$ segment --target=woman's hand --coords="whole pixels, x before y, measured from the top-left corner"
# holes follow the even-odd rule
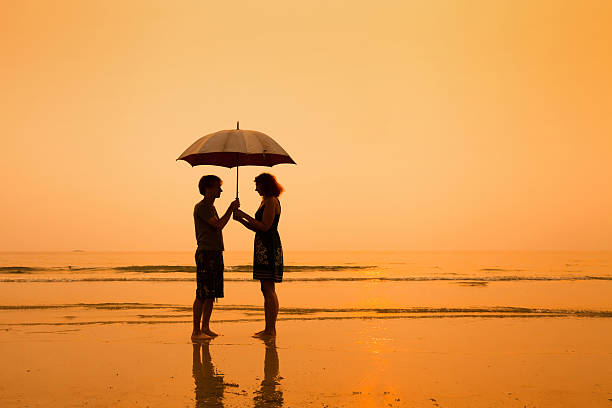
[[[241,210],[239,209],[235,209],[233,213],[233,218],[237,220],[239,219],[246,218],[247,214]]]

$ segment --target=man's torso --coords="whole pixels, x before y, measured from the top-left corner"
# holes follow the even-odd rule
[[[207,220],[213,217],[219,217],[213,204],[205,204],[204,201],[200,201],[194,208],[194,220],[197,244],[199,249],[203,250],[220,251],[224,250],[222,231],[215,228],[208,223]]]

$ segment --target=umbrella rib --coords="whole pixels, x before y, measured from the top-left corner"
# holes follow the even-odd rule
[[[265,156],[266,152],[266,148],[265,150],[264,145],[262,142],[261,138],[261,134],[259,133],[257,133],[257,138],[256,138],[259,144],[260,149],[258,150],[262,151],[264,156]]]
[[[230,138],[228,137],[226,137],[224,143],[223,148],[223,152],[226,152],[227,146]]]

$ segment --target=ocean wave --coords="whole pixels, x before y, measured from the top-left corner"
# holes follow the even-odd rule
[[[612,318],[612,311],[606,310],[572,309],[557,309],[514,307],[462,308],[445,307],[441,308],[415,307],[411,308],[280,308],[278,321],[333,320],[360,319],[364,320],[381,319],[453,318],[561,318],[566,317],[589,318]],[[161,313],[151,314],[137,314],[134,319],[128,320],[126,318],[89,321],[78,320],[43,322],[0,323],[0,326],[72,326],[126,324],[187,324],[191,322],[190,316],[191,306],[187,305],[140,304],[130,303],[104,303],[102,304],[74,304],[52,305],[0,306],[0,310],[61,309],[73,308],[126,310],[158,309]],[[216,305],[220,319],[213,319],[215,323],[232,322],[251,322],[263,320],[263,307],[244,305]],[[257,313],[257,317],[243,317],[223,318],[222,311],[243,311],[247,316]],[[162,309],[171,313],[162,313]]]
[[[434,282],[438,281],[455,282],[474,286],[479,285],[483,286],[490,282],[529,281],[551,282],[566,281],[589,281],[593,280],[608,281],[612,280],[612,276],[587,276],[471,276],[420,276],[398,277],[373,276],[367,277],[284,277],[282,282],[367,282]],[[63,283],[86,282],[190,282],[195,280],[195,276],[187,277],[170,277],[108,276],[106,277],[67,277],[45,278],[6,278],[0,279],[1,283]],[[252,278],[246,278],[225,277],[224,282],[253,282]]]
[[[117,271],[126,272],[158,273],[187,272],[196,272],[196,267],[192,265],[132,265],[130,266],[123,266],[108,268],[108,269]]]
[[[0,267],[0,273],[29,273],[37,271],[71,271],[75,272],[82,271],[96,271],[107,270],[121,272],[160,273],[192,273],[196,271],[195,265],[137,265],[106,267],[100,266],[82,267],[67,265],[69,266],[61,266],[45,268],[37,267],[24,267],[14,266]],[[369,265],[284,265],[284,271],[289,273],[294,272],[327,271],[331,272],[336,271],[341,271],[364,270],[375,268],[377,266]],[[252,273],[252,264],[241,265],[225,266],[225,272],[239,272]]]
[[[117,271],[151,273],[178,272],[196,272],[196,267],[192,265],[134,265],[132,266],[127,266],[108,268]],[[376,266],[366,265],[284,265],[284,272],[330,271],[361,270],[374,268]],[[253,268],[251,264],[226,266],[225,267],[225,272],[252,272]]]
[[[151,309],[172,309],[179,308],[179,310],[191,310],[192,306],[187,306],[167,304],[144,303],[124,302],[119,303],[86,303],[64,304],[15,305],[0,305],[0,310],[31,310],[54,309],[82,308],[89,309],[116,310],[128,310]]]
[[[113,268],[95,267],[77,267],[68,265],[70,266],[43,267],[35,267],[13,266],[6,266],[0,267],[0,274],[4,274],[8,273],[11,274],[27,274],[37,272],[46,272],[69,271],[88,271],[107,270]]]
[[[284,265],[284,272],[298,272],[321,271],[341,271],[364,270],[376,268],[376,265]],[[226,266],[226,271],[233,272],[253,272],[253,265],[237,265],[235,266]]]
[[[291,307],[280,307],[279,314],[306,314],[329,313],[369,313],[392,314],[420,314],[443,313],[473,313],[477,314],[490,313],[535,314],[571,315],[608,317],[612,317],[612,311],[604,310],[578,309],[533,308],[527,307],[499,306],[493,307],[415,307],[393,308],[380,307],[376,308],[350,307],[343,308]],[[29,310],[52,309],[71,309],[120,310],[166,310],[176,312],[192,312],[192,305],[125,302],[109,302],[105,303],[44,304],[34,305],[0,305],[0,310]],[[236,304],[238,305],[215,305],[215,310],[232,311],[263,312],[265,308],[261,306]],[[142,315],[148,317],[152,315]]]
[[[24,274],[31,273],[37,271],[43,270],[45,269],[29,267],[17,266],[3,266],[5,267],[0,267],[0,273],[15,274]]]

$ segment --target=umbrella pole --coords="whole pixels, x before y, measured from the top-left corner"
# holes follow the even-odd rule
[[[239,167],[238,158],[238,152],[236,155],[236,165],[237,169],[236,180],[236,199],[240,198],[239,197],[238,192],[238,172]],[[239,121],[237,121],[237,128],[235,129],[239,130]]]
[[[239,171],[239,167],[237,164],[236,177],[236,199],[238,199],[238,177]]]

